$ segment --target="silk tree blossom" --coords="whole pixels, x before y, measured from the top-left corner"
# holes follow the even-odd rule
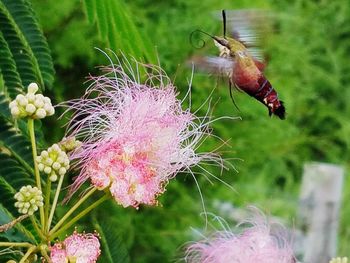
[[[212,154],[204,153],[199,154],[195,152],[203,140],[209,133],[207,117],[198,118],[188,110],[182,110],[182,101],[176,98],[176,89],[164,72],[158,66],[146,65],[136,62],[132,65],[127,61],[111,68],[105,68],[105,75],[97,77],[92,77],[92,83],[83,98],[69,102],[69,109],[74,111],[73,117],[68,127],[68,136],[75,136],[82,141],[82,146],[71,154],[71,158],[77,162],[76,166],[82,170],[71,188],[71,193],[77,190],[84,181],[90,179],[92,185],[100,190],[109,190],[116,201],[124,207],[132,206],[137,207],[141,204],[153,205],[157,204],[156,198],[165,191],[165,187],[168,181],[181,171],[190,171],[190,167],[196,165],[203,160],[209,160],[220,162],[220,158]],[[139,71],[150,72],[146,81],[141,84]]]
[[[222,231],[218,231],[201,241],[193,243],[187,247],[185,260],[189,263],[277,263],[292,263],[296,262],[291,245],[287,238],[286,230],[278,224],[271,224],[260,214],[256,214],[252,219],[242,223],[237,226],[238,234],[229,229]]]
[[[82,263],[95,263],[97,260],[101,252],[99,239],[93,234],[81,234],[74,232],[71,236],[67,237],[63,242],[59,243],[55,243],[50,249],[50,258],[53,263],[65,263],[69,262]]]

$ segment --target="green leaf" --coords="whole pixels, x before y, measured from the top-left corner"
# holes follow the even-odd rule
[[[10,152],[10,155],[18,161],[27,171],[29,173],[33,174],[33,159],[31,151],[31,146],[29,140],[14,128],[12,124],[2,117],[0,117],[0,147]]]
[[[13,98],[18,94],[18,88],[23,90],[30,82],[37,82],[43,90],[46,87],[51,87],[54,79],[54,72],[52,60],[46,40],[39,26],[29,2],[25,0],[0,0],[0,45],[1,49],[0,56],[0,68],[5,84],[3,91]]]
[[[21,92],[22,84],[19,73],[16,70],[16,65],[10,49],[1,31],[0,33],[0,71],[3,76],[4,81],[6,86],[7,86],[7,93],[8,91],[10,97],[14,97]],[[0,89],[3,89],[2,86]]]
[[[95,17],[95,13],[94,11],[96,7],[95,6],[95,1],[93,0],[86,0],[84,1],[85,5],[84,4],[85,8],[85,11],[87,15],[87,17],[89,21],[91,24],[94,23],[95,19],[96,19]]]
[[[37,21],[33,10],[29,1],[21,0],[23,1],[3,0],[4,4],[8,9],[21,32],[22,32],[26,42],[31,51],[31,55],[36,67],[37,75],[42,79],[44,86],[51,86],[53,82],[54,78],[54,70],[49,48],[43,33],[39,27],[38,21]]]
[[[14,195],[22,186],[27,185],[34,185],[35,183],[32,176],[23,169],[20,163],[19,163],[13,158],[9,155],[4,153],[0,153],[0,187],[2,202],[2,213],[6,213],[12,220],[19,216],[17,210],[14,206],[15,200]],[[25,220],[20,223],[16,224],[16,228],[29,239],[34,240],[37,238],[31,233],[34,233],[34,230],[29,220]]]
[[[85,0],[85,12],[90,23],[96,23],[102,40],[107,40],[108,47],[115,51],[122,50],[126,55],[130,55],[138,59],[143,58],[149,62],[156,63],[155,48],[148,37],[140,32],[132,19],[127,6],[122,0]]]
[[[126,246],[121,234],[121,233],[113,220],[106,219],[108,220],[97,221],[94,217],[93,221],[93,225],[97,232],[99,233],[102,252],[98,262],[111,263],[126,263],[130,262],[130,260]]]
[[[5,94],[0,92],[0,115],[7,120],[11,120],[11,114],[9,108],[9,101]]]

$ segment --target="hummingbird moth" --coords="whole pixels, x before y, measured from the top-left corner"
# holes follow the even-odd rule
[[[200,32],[210,36],[219,50],[219,57],[207,57],[198,61],[199,66],[216,73],[220,72],[228,76],[229,80],[230,95],[233,101],[232,90],[233,86],[243,91],[263,104],[268,108],[269,115],[276,115],[281,119],[285,119],[285,108],[282,101],[278,99],[278,94],[264,74],[265,63],[261,60],[261,56],[257,50],[253,50],[249,47],[252,47],[257,38],[244,20],[249,18],[247,13],[240,11],[231,11],[233,16],[233,24],[241,31],[232,31],[229,38],[226,35],[226,23],[227,19],[225,9],[222,13],[224,35],[220,37],[211,35],[201,30],[196,30],[191,33]],[[254,18],[256,16],[254,12],[248,14]]]

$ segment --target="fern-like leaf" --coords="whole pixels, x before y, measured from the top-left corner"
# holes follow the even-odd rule
[[[1,73],[5,83],[5,87],[1,87],[3,91],[13,98],[18,94],[18,88],[22,89],[32,82],[38,82],[42,88],[52,86],[54,71],[51,57],[46,40],[43,35],[35,18],[34,13],[28,1],[24,0],[0,0],[0,45],[1,49],[0,56],[1,63],[0,64]]]
[[[10,122],[6,121],[3,117],[0,117],[0,146],[4,151],[9,151],[13,158],[15,158],[27,171],[29,173],[33,174],[33,162],[32,155],[30,147],[31,147],[30,143],[27,138],[17,131]]]
[[[121,0],[85,0],[85,10],[90,23],[96,23],[102,40],[106,41],[110,48],[115,51],[121,49],[125,54],[130,55],[136,58],[144,58],[149,62],[156,63],[155,48],[148,37],[141,33],[131,18],[131,16],[126,4]]]
[[[14,195],[22,186],[30,184],[30,185],[34,185],[35,183],[32,176],[25,171],[19,163],[13,158],[9,155],[4,153],[0,153],[0,187],[2,202],[2,213],[6,213],[11,219],[13,219],[19,216],[17,210],[14,206],[15,200]],[[31,224],[27,221],[23,221],[20,223],[16,224],[16,228],[30,240],[35,240],[34,230]]]
[[[22,84],[21,79],[19,74],[16,70],[16,65],[10,49],[1,31],[0,34],[0,70],[4,80],[5,84],[8,88],[6,89],[11,97],[14,97],[21,92]]]
[[[54,78],[54,70],[49,48],[43,33],[40,29],[33,10],[29,2],[24,0],[20,1],[6,0],[2,0],[9,11],[21,32],[22,32],[28,47],[30,47],[31,55],[35,65],[37,74],[40,78],[43,86],[51,86],[53,82]]]
[[[97,232],[99,233],[101,245],[102,252],[100,261],[108,263],[126,263],[130,262],[130,260],[126,246],[124,241],[121,236],[121,234],[118,229],[114,224],[110,222],[112,220],[104,221],[99,221],[99,222],[95,219],[93,219],[93,225]]]

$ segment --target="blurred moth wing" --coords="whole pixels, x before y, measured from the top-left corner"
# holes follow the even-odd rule
[[[273,32],[273,22],[275,19],[273,13],[266,10],[248,9],[243,10],[225,10],[225,16],[227,33],[228,37],[230,37],[242,43],[247,49],[250,55],[255,59],[263,63],[265,60],[262,49],[267,36],[271,35]],[[222,20],[222,13],[216,12],[215,11],[214,15],[218,20]]]
[[[230,73],[233,69],[235,65],[235,61],[234,60],[216,56],[209,56],[203,57],[199,56],[191,57],[191,61],[195,66],[196,64],[196,68],[202,71],[208,72],[215,75],[223,75],[225,76],[230,74]]]

